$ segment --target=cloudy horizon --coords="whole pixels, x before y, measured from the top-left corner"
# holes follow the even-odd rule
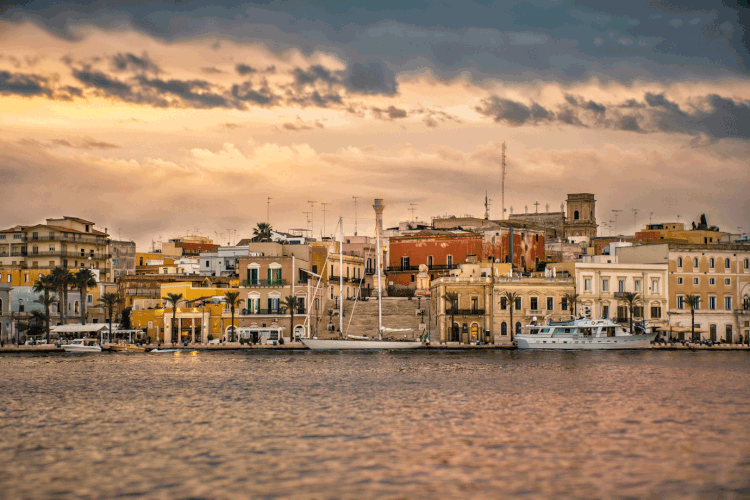
[[[539,0],[488,6],[475,1],[458,7],[430,2],[400,3],[380,2],[357,8],[279,1],[244,2],[225,8],[203,1],[158,1],[134,8],[123,2],[100,0],[87,5],[62,6],[50,0],[7,2],[0,10],[0,164],[4,186],[0,219],[4,228],[64,215],[88,218],[116,238],[133,239],[140,246],[196,232],[222,242],[251,236],[256,223],[265,221],[270,196],[270,222],[279,231],[306,227],[311,200],[316,238],[324,227],[321,203],[327,203],[326,232],[332,234],[337,217],[345,216],[345,233],[354,233],[354,196],[358,197],[359,234],[372,232],[372,199],[384,198],[386,226],[410,219],[412,205],[419,220],[441,215],[484,214],[485,192],[491,200],[490,217],[500,218],[500,144],[507,143],[506,209],[558,211],[568,193],[595,193],[601,235],[613,232],[601,223],[616,224],[620,234],[652,221],[692,222],[705,212],[709,223],[729,232],[749,232],[750,56],[744,26],[749,25],[746,10],[728,3],[636,2],[625,5]]]

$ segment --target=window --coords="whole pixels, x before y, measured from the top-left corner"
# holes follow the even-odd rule
[[[725,258],[724,264],[725,270],[729,270],[731,266],[731,263],[729,258]]]
[[[750,259],[746,258],[745,260],[744,258],[744,267],[745,269],[749,269],[750,267]]]
[[[601,316],[603,319],[607,319],[609,316],[609,306],[607,305],[603,305],[602,308],[601,312]]]
[[[641,291],[641,281],[639,280],[634,280],[634,292],[636,292],[637,293]]]
[[[87,304],[92,304],[93,302],[93,295],[91,294],[87,294],[87,301],[86,299]]]
[[[574,220],[579,220],[580,216],[579,211],[575,210],[577,211],[574,211]]]
[[[682,277],[678,277],[677,279],[677,283],[678,285],[682,285],[683,283],[683,279]]]
[[[515,308],[516,310],[520,310],[522,307],[522,301],[521,297],[518,297],[515,302]]]
[[[210,267],[210,263],[209,260],[206,260],[205,263],[205,267],[208,267],[206,268]]]
[[[622,280],[618,280],[618,291],[622,293],[623,292],[625,292],[625,280],[621,279]]]
[[[453,264],[453,257],[452,255],[448,255],[447,258],[447,264],[448,266],[452,266]]]
[[[562,310],[568,310],[567,297],[563,297],[561,301],[561,306]]]
[[[427,262],[428,268],[432,268],[433,264],[433,256],[431,255],[427,257]]]
[[[716,296],[709,296],[709,309],[712,310],[716,310],[717,308],[717,301]]]
[[[644,311],[642,306],[634,306],[633,309],[633,315],[634,317],[643,318],[643,315]]]
[[[659,306],[652,306],[651,309],[651,318],[653,319],[657,319],[661,318],[661,307]]]
[[[473,311],[477,311],[478,309],[478,297],[472,297],[471,300],[471,310]]]
[[[530,309],[535,310],[539,309],[538,308],[538,298],[536,297],[531,297],[530,300]]]
[[[24,276],[24,283],[28,283],[29,281],[29,276],[30,275],[26,274]]]
[[[677,308],[680,309],[685,309],[685,296],[683,296],[681,295],[677,297]]]
[[[709,285],[715,285],[715,278],[709,278]]]
[[[4,240],[6,239],[6,235],[2,234],[4,235],[0,235],[0,240]]]
[[[693,260],[693,267],[697,269],[699,266],[698,259],[696,256]]]
[[[710,258],[709,263],[709,268],[711,269],[715,269],[715,260],[714,258]]]
[[[501,325],[501,335],[506,336],[507,334],[507,326],[506,322],[502,322]]]
[[[682,268],[683,266],[683,259],[682,257],[678,257],[677,262],[677,267]]]
[[[501,297],[500,304],[500,309],[502,310],[506,310],[507,308],[507,298],[505,297]]]
[[[727,324],[725,328],[726,328],[726,342],[729,343],[733,343],[733,331],[732,326],[731,324]]]
[[[609,286],[609,280],[607,279],[602,279],[602,292],[608,292]]]
[[[18,240],[22,239],[22,235],[20,234],[14,234],[13,237],[13,239],[18,239]]]
[[[725,286],[730,286],[731,284],[731,279],[729,278],[725,278],[724,282]]]
[[[552,311],[554,308],[554,302],[553,297],[547,297],[547,310]]]
[[[401,260],[401,265],[402,269],[408,269],[410,265],[410,258],[408,257],[402,257]]]
[[[693,285],[699,285],[700,281],[700,278],[696,277],[694,278],[693,279]]]
[[[591,291],[591,279],[587,278],[584,281],[584,291]]]
[[[659,280],[654,279],[652,282],[651,290],[653,294],[658,294],[659,292]]]

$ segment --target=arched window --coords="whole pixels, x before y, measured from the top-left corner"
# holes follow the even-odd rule
[[[699,265],[698,263],[698,259],[696,256],[693,260],[693,267],[697,269]]]
[[[579,211],[575,210],[577,211],[574,211],[574,220],[579,220],[580,216]]]
[[[678,257],[677,262],[677,266],[681,268],[683,267],[683,259],[682,257]]]
[[[521,330],[522,326],[520,322],[517,322],[515,326],[515,334],[517,335],[521,333]]]
[[[506,336],[507,336],[507,324],[506,322],[502,322],[501,325],[501,335]]]
[[[744,268],[746,269],[750,268],[750,259],[746,258],[744,261]]]
[[[725,269],[729,269],[731,264],[730,260],[729,258],[725,258],[724,265]]]
[[[715,260],[714,258],[710,258],[709,264],[711,269],[714,269],[715,267]]]

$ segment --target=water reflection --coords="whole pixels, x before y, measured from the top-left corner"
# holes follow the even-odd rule
[[[334,498],[582,497],[587,498],[714,498],[750,496],[750,374],[746,353],[629,352],[625,353],[465,352],[250,352],[228,353],[200,352],[145,354],[1,356],[0,405],[0,483],[7,498],[93,498],[127,496],[151,498],[245,498],[249,497]]]

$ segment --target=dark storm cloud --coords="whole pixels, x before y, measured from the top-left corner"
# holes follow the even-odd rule
[[[219,6],[212,0],[193,0],[189,2],[131,2],[107,0],[62,7],[56,0],[36,0],[7,3],[2,17],[17,20],[30,19],[67,38],[79,36],[76,25],[93,24],[105,29],[122,29],[123,24],[167,41],[213,36],[243,43],[262,43],[280,54],[295,47],[308,55],[322,49],[351,63],[345,79],[349,90],[366,93],[394,94],[397,90],[389,72],[431,71],[439,78],[449,79],[465,73],[476,80],[491,77],[512,81],[547,80],[574,81],[591,77],[629,81],[637,79],[682,79],[687,74],[715,76],[749,74],[750,62],[747,36],[748,10],[738,2],[709,3],[693,0],[683,2],[644,0],[628,2],[602,2],[594,0],[512,0],[505,2],[418,3],[404,6],[390,2],[365,2],[354,7],[332,2],[317,5],[299,4],[291,9],[289,3],[275,0]]]
[[[321,81],[328,84],[338,84],[342,83],[340,78],[328,69],[320,65],[313,65],[307,71],[300,68],[295,68],[292,73],[296,84],[300,86],[316,84],[314,83]]]
[[[254,89],[252,83],[253,82],[246,82],[240,85],[236,84],[231,87],[231,97],[239,104],[235,105],[241,109],[245,106],[242,103],[250,102],[260,106],[266,106],[274,104],[277,100],[277,97],[267,88]]]
[[[187,105],[198,108],[226,108],[233,107],[227,98],[212,91],[212,87],[208,82],[201,80],[194,80],[186,81],[174,79],[168,80],[162,80],[157,78],[151,79],[140,77],[139,82],[143,87],[153,89],[161,93],[165,93],[178,97]]]
[[[565,101],[553,112],[533,102],[528,104],[494,96],[483,100],[480,105],[475,107],[476,111],[498,122],[513,126],[536,125],[543,123],[556,123],[581,127],[594,127],[646,133],[660,132],[693,135],[701,134],[714,139],[731,138],[750,139],[750,103],[713,94],[694,99],[689,110],[685,110],[662,94],[645,93],[642,102],[633,99],[609,106],[576,96],[566,94]]]
[[[158,66],[150,60],[145,53],[141,58],[130,53],[119,53],[111,57],[113,69],[117,71],[123,71],[128,70],[133,71],[159,73],[160,70]]]
[[[48,97],[52,95],[48,80],[44,77],[37,75],[30,74],[13,73],[6,71],[0,71],[0,94],[14,94],[24,96],[36,96],[43,95]]]

